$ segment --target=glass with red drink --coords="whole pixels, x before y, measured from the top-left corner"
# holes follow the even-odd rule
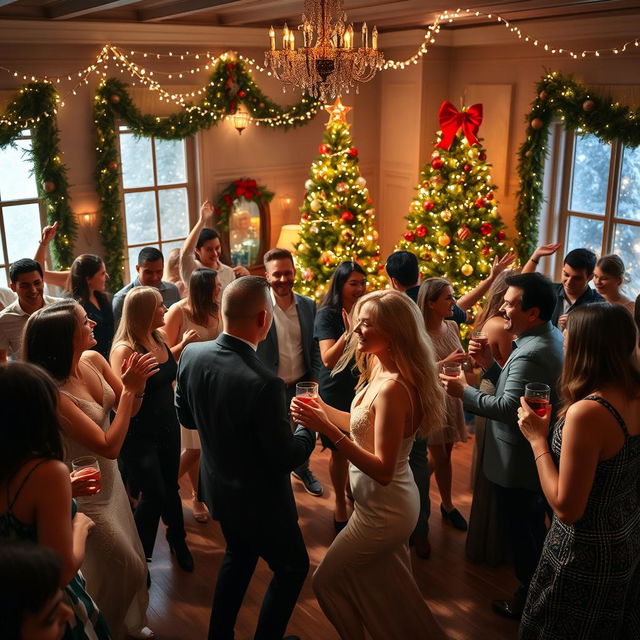
[[[527,403],[538,416],[542,417],[546,416],[550,397],[550,387],[543,383],[528,383],[525,387],[525,392],[524,396]]]
[[[70,475],[72,481],[81,479],[87,483],[86,491],[88,495],[93,495],[97,493],[101,490],[101,476],[99,464],[96,458],[92,456],[84,456],[72,460],[72,471]]]
[[[459,377],[462,370],[462,365],[459,363],[447,363],[442,366],[442,371],[444,375],[452,377]]]
[[[296,384],[296,397],[302,401],[308,404],[310,400],[318,397],[318,383],[314,382],[300,382]]]
[[[488,343],[488,335],[482,331],[478,330],[472,331],[471,339],[478,343],[482,347]]]

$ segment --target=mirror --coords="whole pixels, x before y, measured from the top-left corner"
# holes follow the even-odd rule
[[[249,201],[244,198],[239,198],[233,202],[233,208],[229,220],[229,243],[231,260],[234,266],[243,266],[249,268],[262,260],[257,258],[260,250],[260,236],[261,220],[260,209],[257,203]]]

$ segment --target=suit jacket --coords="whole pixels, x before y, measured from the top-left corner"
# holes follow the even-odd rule
[[[317,378],[321,364],[320,353],[318,343],[313,336],[316,311],[316,303],[311,299],[295,293],[296,307],[300,324],[304,363],[308,376]],[[273,373],[277,375],[279,364],[279,348],[276,328],[274,320],[267,335],[258,346],[257,354],[262,363]]]
[[[180,422],[185,427],[198,430],[201,442],[201,475],[205,500],[214,518],[240,526],[261,526],[272,518],[298,520],[289,474],[308,458],[315,444],[315,435],[300,426],[292,435],[287,412],[284,383],[260,362],[251,346],[224,332],[214,341],[189,344],[182,353],[177,374],[176,405]]]
[[[556,299],[556,303],[551,320],[552,324],[557,326],[559,317],[564,314],[564,289],[561,283],[553,283],[554,291]],[[567,312],[568,313],[575,308],[581,305],[599,302],[604,302],[604,298],[594,289],[588,286],[584,293],[570,306]]]
[[[563,357],[563,334],[549,321],[516,338],[512,352],[502,369],[496,362],[483,376],[492,381],[496,387],[495,395],[486,394],[470,386],[465,388],[463,397],[464,409],[488,418],[485,434],[483,468],[485,475],[491,481],[506,488],[522,488],[536,491],[540,490],[539,478],[530,444],[522,434],[517,423],[517,411],[527,383],[532,382],[546,383],[551,389],[551,404],[557,409],[557,382],[561,372]]]

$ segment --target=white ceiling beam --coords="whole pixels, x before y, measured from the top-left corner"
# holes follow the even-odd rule
[[[137,12],[138,20],[142,22],[159,22],[165,20],[173,19],[190,15],[204,11],[209,10],[221,5],[238,2],[236,0],[177,0],[164,5],[155,6],[148,9],[142,9]]]
[[[58,4],[46,7],[46,14],[48,18],[56,20],[68,19],[86,16],[90,14],[111,9],[118,8],[139,2],[139,0],[64,0]]]

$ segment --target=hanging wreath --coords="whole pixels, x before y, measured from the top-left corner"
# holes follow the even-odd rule
[[[62,163],[59,140],[59,134],[55,117],[58,99],[53,84],[33,82],[26,85],[19,90],[19,95],[9,104],[7,109],[0,119],[0,148],[13,144],[26,128],[32,131],[32,142],[30,156],[37,185],[38,197],[45,203],[47,224],[58,222],[58,231],[51,245],[52,255],[55,269],[69,269],[74,258],[73,247],[77,230],[77,224],[70,206],[66,166]]]
[[[548,152],[549,129],[554,117],[561,116],[564,128],[570,131],[580,130],[583,134],[593,134],[605,142],[620,141],[624,146],[637,147],[640,143],[640,110],[618,104],[609,97],[601,96],[558,72],[550,72],[545,75],[537,86],[537,95],[526,118],[527,124],[526,138],[518,152],[518,172],[520,183],[515,223],[518,234],[515,243],[521,262],[526,261],[536,247],[540,212],[543,201],[543,179],[545,159]]]
[[[240,198],[254,202],[259,206],[268,204],[274,198],[274,193],[269,191],[265,187],[258,185],[255,180],[244,178],[230,183],[219,195],[214,205],[217,218],[216,222],[219,229],[228,230],[229,226],[229,219],[233,209],[233,205],[234,201]]]

